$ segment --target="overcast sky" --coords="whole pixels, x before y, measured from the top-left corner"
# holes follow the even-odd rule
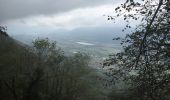
[[[107,17],[103,15],[109,15],[114,13],[114,7],[115,7],[121,3],[122,3],[126,0],[0,0],[0,24],[9,27],[9,29],[14,29],[10,31],[12,31],[21,26],[26,28],[27,27],[44,27],[48,28],[49,27],[52,29],[62,28],[69,29],[73,29],[81,27],[106,26],[113,25],[113,22],[111,22],[107,21]],[[119,24],[116,24],[121,26],[120,22]]]

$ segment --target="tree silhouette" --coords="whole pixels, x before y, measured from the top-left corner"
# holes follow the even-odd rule
[[[121,52],[110,56],[110,58],[105,61],[104,65],[108,66],[109,65],[115,65],[117,68],[112,68],[112,75],[119,79],[119,77],[123,78],[128,82],[131,84],[131,88],[133,88],[135,92],[134,91],[134,95],[136,95],[141,98],[139,99],[152,100],[167,100],[169,97],[168,93],[170,93],[169,87],[170,85],[170,76],[169,72],[170,68],[170,59],[169,52],[170,44],[169,46],[170,36],[170,1],[168,0],[142,0],[138,2],[133,0],[127,0],[125,3],[115,9],[118,14],[116,15],[119,16],[123,16],[125,21],[129,23],[125,27],[130,28],[129,20],[133,19],[136,20],[141,20],[141,21],[140,25],[136,27],[135,32],[126,36],[126,38],[122,40],[123,45],[124,44],[128,43],[128,46],[124,46],[124,50]],[[108,17],[112,17],[114,16],[110,16]],[[134,12],[132,13],[129,12]]]

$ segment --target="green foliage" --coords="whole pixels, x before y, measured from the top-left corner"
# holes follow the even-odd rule
[[[136,28],[135,32],[129,35],[123,40],[122,39],[123,44],[128,43],[128,46],[124,46],[124,50],[121,52],[110,56],[110,57],[107,61],[106,59],[105,65],[116,65],[114,66],[116,67],[111,69],[111,73],[115,78],[116,79],[125,79],[123,80],[131,85],[130,90],[131,88],[134,92],[134,96],[139,96],[137,97],[141,100],[169,100],[169,94],[170,92],[169,88],[170,84],[170,76],[169,72],[170,68],[170,63],[169,48],[170,48],[169,44],[170,38],[170,19],[169,21],[170,16],[169,9],[170,5],[170,1],[168,0],[144,0],[145,2],[140,1],[140,3],[134,0],[127,0],[127,2],[123,4],[119,7],[115,9],[118,14],[122,13],[123,11],[127,12],[122,14],[123,15],[125,20],[129,21],[130,19],[131,18],[137,20],[141,20],[142,23]],[[135,11],[135,13],[126,13],[129,12],[133,12],[131,11]],[[139,13],[142,16],[138,16]]]
[[[96,84],[93,84],[97,81],[95,77],[97,75],[92,72],[92,68],[89,67],[88,63],[90,59],[88,55],[84,54],[78,53],[72,56],[66,57],[61,49],[56,46],[56,42],[51,42],[47,39],[36,39],[33,43],[33,47],[31,48],[25,46],[21,46],[18,42],[14,40],[9,37],[5,39],[0,40],[0,46],[1,44],[0,51],[0,99],[3,100],[93,100],[100,100],[103,96],[98,92],[98,88]]]

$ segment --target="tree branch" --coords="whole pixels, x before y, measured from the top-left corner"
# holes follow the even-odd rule
[[[148,32],[150,29],[155,19],[157,14],[163,3],[163,0],[160,0],[159,3],[159,4],[150,22],[148,26],[147,27],[146,31],[142,40],[142,43],[140,44],[139,51],[139,55],[137,57],[135,68],[137,67],[139,60],[140,57],[142,53],[142,49],[144,46],[145,40],[146,42],[146,37],[148,36],[149,32]]]

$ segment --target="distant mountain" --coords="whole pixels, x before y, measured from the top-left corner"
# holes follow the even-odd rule
[[[102,44],[116,44],[120,42],[111,40],[116,37],[123,37],[126,35],[121,32],[120,28],[104,27],[80,27],[82,28],[73,29],[75,30],[70,30],[58,29],[52,32],[41,34],[37,33],[35,34],[34,32],[29,34],[23,34],[25,33],[19,34],[14,34],[11,36],[18,40],[23,42],[24,43],[30,44],[32,40],[38,37],[42,38],[46,38],[47,37],[51,39],[59,42],[68,41],[70,42],[70,40],[75,42],[79,41],[86,42],[90,42]]]
[[[120,28],[116,28],[114,29],[110,27],[82,27],[84,28],[79,28],[69,31],[63,31],[60,33],[57,32],[59,31],[56,31],[45,35],[53,39],[55,39],[62,40],[60,39],[69,40],[82,41],[87,42],[102,43],[109,43],[109,44],[114,42],[115,43],[116,41],[111,40],[116,37],[124,37],[124,35],[120,30]]]
[[[107,55],[113,51],[114,52],[121,49],[120,41],[113,41],[112,39],[116,37],[124,37],[125,35],[121,32],[120,28],[104,27],[83,27],[72,30],[65,30],[59,29],[61,30],[56,30],[52,32],[44,34],[19,34],[11,36],[18,40],[29,45],[31,44],[33,40],[39,37],[40,38],[47,38],[47,36],[50,40],[57,41],[57,45],[58,45],[66,52],[76,52],[78,51],[83,52],[83,51],[92,53],[96,55]],[[79,44],[81,43],[92,44],[94,45],[88,45],[90,46]]]

